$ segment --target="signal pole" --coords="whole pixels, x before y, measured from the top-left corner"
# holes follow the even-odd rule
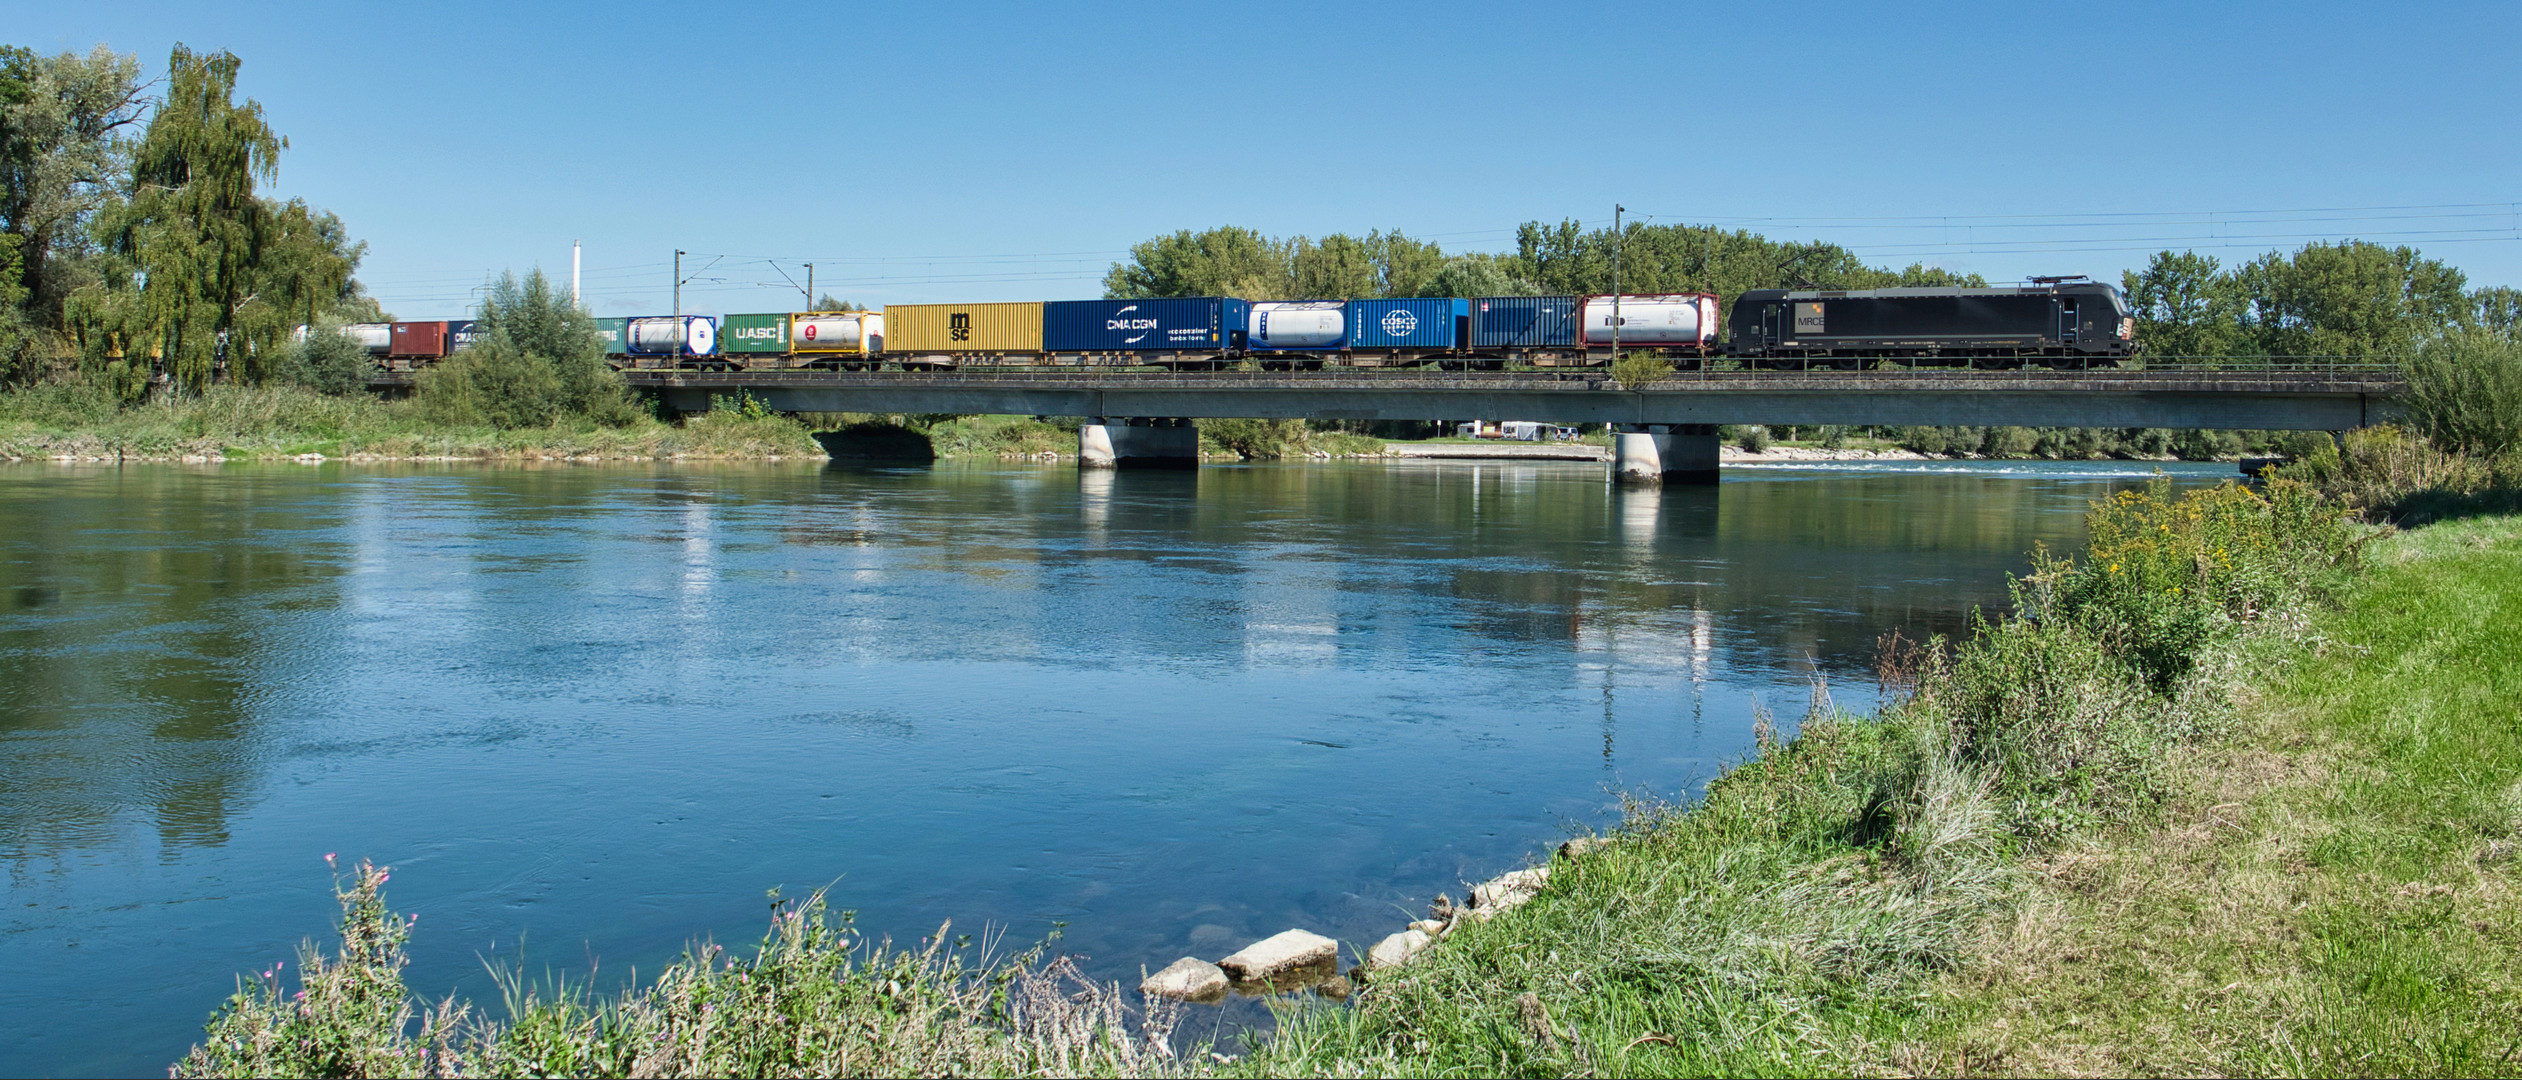
[[[1623,238],[1621,227],[1621,216],[1625,208],[1615,203],[1614,246],[1614,266],[1612,276],[1611,361],[1616,364],[1619,358],[1620,306],[1620,276]]]
[[[807,271],[808,277],[806,289],[807,308],[809,311],[813,310],[816,299],[814,291],[814,274],[815,264],[808,262],[804,264]]]
[[[674,280],[673,293],[673,315],[680,316],[680,287],[683,282],[680,273],[680,258],[686,253],[678,248],[674,253],[673,276]]]

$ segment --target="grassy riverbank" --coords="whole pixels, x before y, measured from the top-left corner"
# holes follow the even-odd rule
[[[641,415],[615,425],[570,418],[542,427],[507,428],[433,420],[415,400],[387,401],[363,394],[332,396],[291,387],[214,386],[198,396],[162,398],[128,407],[79,383],[58,383],[0,394],[0,460],[281,460],[316,453],[330,458],[593,459],[819,457],[823,453],[797,421],[756,410],[721,409],[672,424]]]

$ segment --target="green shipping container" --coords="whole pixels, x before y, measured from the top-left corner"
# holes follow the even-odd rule
[[[596,318],[594,322],[604,355],[612,356],[627,355],[626,333],[629,318]]]
[[[723,352],[734,354],[784,354],[790,351],[788,338],[790,317],[787,313],[772,314],[735,314],[724,316],[721,322],[719,341]]]

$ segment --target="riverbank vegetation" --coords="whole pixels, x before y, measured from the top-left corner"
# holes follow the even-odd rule
[[[215,386],[197,395],[169,395],[129,406],[85,383],[69,382],[0,395],[0,461],[17,460],[283,460],[309,455],[344,458],[495,460],[513,459],[808,458],[823,454],[802,425],[786,417],[729,407],[668,424],[643,412],[618,425],[565,416],[537,428],[504,428],[481,423],[450,423],[428,414],[429,403],[415,399],[387,401],[363,394],[332,396],[294,387]]]
[[[2394,536],[2302,482],[2280,479],[2180,493],[2159,482],[2096,506],[2085,551],[2037,555],[2008,612],[1959,641],[1885,642],[1877,672],[1889,704],[1862,717],[1836,709],[1822,685],[1792,736],[1764,721],[1757,756],[1715,780],[1692,806],[1639,803],[1606,844],[1562,859],[1535,900],[1467,924],[1401,967],[1371,972],[1347,1005],[1288,998],[1268,1039],[1184,1048],[1166,1035],[1181,1014],[1085,983],[1047,954],[994,958],[940,930],[914,947],[885,947],[812,900],[780,907],[759,947],[731,953],[705,943],[652,983],[617,995],[514,983],[502,1013],[404,999],[398,936],[415,927],[384,908],[381,872],[345,879],[344,949],[246,982],[181,1069],[188,1074],[985,1072],[1498,1075],[1876,1072],[2498,1072],[2522,1020],[2522,918],[2509,900],[2522,868],[2522,644],[2505,631],[2522,613],[2522,526],[2507,518],[2470,519]]]

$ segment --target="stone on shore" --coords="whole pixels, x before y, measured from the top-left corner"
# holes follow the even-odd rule
[[[1415,927],[1386,937],[1369,951],[1368,966],[1376,969],[1400,966],[1433,943],[1434,939],[1429,933]]]
[[[1424,919],[1410,923],[1410,928],[1424,933],[1433,938],[1442,936],[1449,925],[1444,921],[1433,919]]]
[[[1142,994],[1189,1000],[1204,1000],[1223,996],[1229,986],[1229,978],[1219,966],[1193,957],[1184,957],[1144,980],[1140,987]]]
[[[1300,929],[1290,929],[1250,945],[1220,961],[1217,966],[1234,979],[1245,982],[1265,981],[1296,969],[1334,963],[1338,953],[1337,943],[1332,939]]]
[[[1541,890],[1551,871],[1548,865],[1505,873],[1473,888],[1471,901],[1474,917],[1484,919],[1527,902]]]

